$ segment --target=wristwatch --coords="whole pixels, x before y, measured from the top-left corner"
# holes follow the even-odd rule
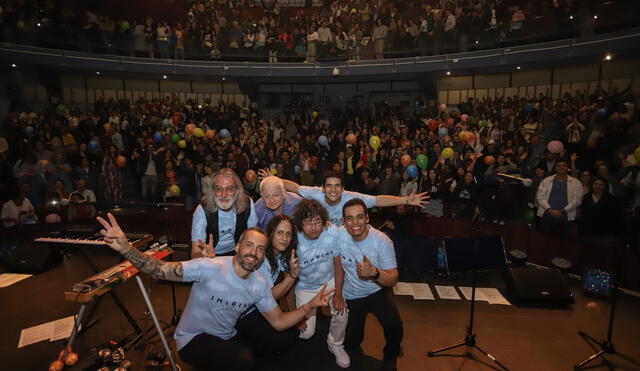
[[[375,268],[375,274],[371,277],[374,281],[375,280],[379,279],[380,275],[380,272],[378,268],[377,267],[373,267]]]

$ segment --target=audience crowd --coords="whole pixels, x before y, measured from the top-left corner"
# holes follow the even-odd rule
[[[211,174],[223,167],[233,168],[242,177],[247,193],[258,199],[259,190],[258,170],[262,169],[302,185],[319,185],[324,172],[332,169],[344,174],[345,189],[373,195],[408,195],[414,192],[429,192],[431,202],[423,208],[399,207],[393,213],[404,214],[421,213],[428,217],[478,218],[499,224],[518,222],[537,224],[547,232],[570,235],[576,220],[581,233],[610,237],[635,232],[640,206],[640,131],[636,99],[627,91],[597,89],[592,92],[566,92],[558,100],[547,96],[470,99],[455,106],[429,104],[421,100],[399,106],[381,102],[362,107],[331,108],[324,111],[292,102],[278,115],[265,117],[249,106],[211,102],[180,101],[176,96],[148,101],[141,97],[135,102],[98,99],[88,112],[58,104],[37,113],[29,111],[11,113],[1,128],[2,220],[5,227],[25,223],[56,222],[94,216],[96,203],[120,203],[124,199],[150,202],[179,201],[192,211],[211,182]],[[544,179],[556,173],[559,180],[570,179],[566,207],[558,214],[554,208],[554,179]]]
[[[150,10],[150,15],[140,17],[110,14],[107,9],[100,12],[77,2],[59,2],[4,0],[0,2],[0,38],[4,41],[95,52],[156,58],[192,59],[259,60],[274,62],[279,60],[316,62],[318,58],[336,58],[353,60],[395,57],[422,56],[454,52],[570,37],[591,37],[597,31],[606,31],[637,24],[639,11],[638,2],[630,0],[604,1],[534,1],[476,0],[454,1],[416,0],[407,2],[387,0],[325,0],[321,6],[291,6],[288,0],[274,1],[228,0],[184,2],[184,17],[171,15],[179,21],[168,22],[161,9]]]

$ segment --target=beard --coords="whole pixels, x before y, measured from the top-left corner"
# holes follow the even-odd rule
[[[222,210],[226,211],[232,208],[237,198],[238,197],[228,198],[220,198],[214,197],[214,201],[218,208]]]
[[[252,272],[258,269],[262,263],[263,261],[264,260],[259,260],[257,256],[252,254],[246,254],[244,255],[236,254],[236,258],[240,266],[247,271]],[[247,261],[247,258],[253,258],[255,261],[255,263]]]

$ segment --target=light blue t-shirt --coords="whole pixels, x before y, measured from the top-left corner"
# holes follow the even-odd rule
[[[276,214],[273,210],[269,209],[264,203],[264,201],[261,197],[255,204],[255,208],[258,222],[256,224],[265,230],[269,222]],[[284,214],[292,218],[299,202],[302,200],[302,197],[295,193],[289,192],[285,192],[285,194],[280,214]]]
[[[325,195],[321,187],[300,186],[297,193],[304,198],[311,199],[318,201],[327,209],[331,223],[339,227],[343,225],[343,207],[345,203],[354,198],[359,198],[363,200],[368,209],[376,206],[376,197],[370,195],[349,191],[343,191],[340,201],[335,205],[329,205],[325,199]]]
[[[334,279],[334,257],[339,256],[340,254],[338,242],[338,229],[334,225],[329,224],[316,240],[310,240],[304,237],[302,233],[298,232],[298,244],[297,253],[299,269],[299,274],[298,281],[295,287],[296,290],[315,290],[320,288],[326,283]]]
[[[235,247],[236,243],[234,239],[236,220],[236,211],[225,211],[219,210],[218,219],[219,230],[220,236],[215,246],[215,254],[222,254],[232,251]],[[199,204],[193,214],[192,220],[191,237],[192,242],[198,240],[207,241],[208,237],[206,232],[207,224],[207,220],[204,208]],[[247,228],[255,227],[257,223],[257,219],[254,204],[250,199],[250,214],[247,223]]]
[[[340,227],[340,243],[342,260],[341,260],[345,274],[343,289],[343,294],[344,298],[349,300],[362,298],[370,295],[380,290],[381,286],[371,280],[363,280],[358,276],[355,264],[364,260],[363,256],[366,255],[371,263],[380,270],[385,270],[397,268],[394,248],[393,243],[387,235],[368,225],[369,231],[367,236],[363,241],[357,242],[353,240],[344,227]]]
[[[277,266],[274,273],[271,270],[271,265],[265,255],[265,257],[263,262],[258,269],[258,272],[267,280],[270,287],[274,286],[281,272],[285,271],[284,263],[282,257],[283,257],[282,253],[276,256],[276,262],[275,260]]]
[[[185,282],[194,282],[186,307],[174,335],[179,350],[192,340],[197,334],[206,333],[227,340],[232,338],[237,332],[235,326],[238,319],[242,314],[254,305],[263,313],[273,309],[276,305],[267,279],[257,272],[253,272],[245,279],[240,278],[233,269],[233,257],[219,257],[215,258],[200,258],[182,262]]]

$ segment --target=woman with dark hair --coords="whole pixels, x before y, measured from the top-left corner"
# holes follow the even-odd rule
[[[432,169],[427,171],[427,175],[420,180],[419,185],[418,192],[428,192],[429,196],[430,196],[429,203],[419,210],[428,217],[443,217],[443,201],[445,194],[445,186],[434,169]]]
[[[477,189],[475,180],[472,172],[464,172],[463,180],[458,183],[455,179],[450,186],[450,191],[452,195],[454,217],[466,218],[470,218],[475,215],[478,202]]]
[[[122,198],[122,190],[121,171],[116,162],[118,155],[118,148],[113,144],[109,146],[108,152],[104,157],[102,165],[102,174],[103,188],[105,199],[114,202],[119,202]]]
[[[257,270],[271,287],[273,298],[277,301],[290,291],[298,277],[298,260],[295,253],[298,244],[297,240],[296,229],[293,222],[288,216],[281,214],[273,217],[267,225],[266,230],[268,237],[267,246],[264,255],[264,260]],[[243,340],[255,345],[256,352],[262,355],[272,355],[285,353],[292,348],[299,335],[299,331],[294,327],[281,332],[274,329],[264,317],[254,308],[249,310],[247,314],[240,318],[237,323],[237,329],[240,336]],[[285,273],[280,281],[276,285],[281,273]]]
[[[615,197],[608,192],[609,187],[607,180],[599,176],[594,176],[590,186],[591,191],[584,195],[581,206],[581,217],[578,225],[580,233],[594,237],[600,237],[605,238],[613,236],[618,230],[622,222],[620,216],[622,212],[621,206]]]

